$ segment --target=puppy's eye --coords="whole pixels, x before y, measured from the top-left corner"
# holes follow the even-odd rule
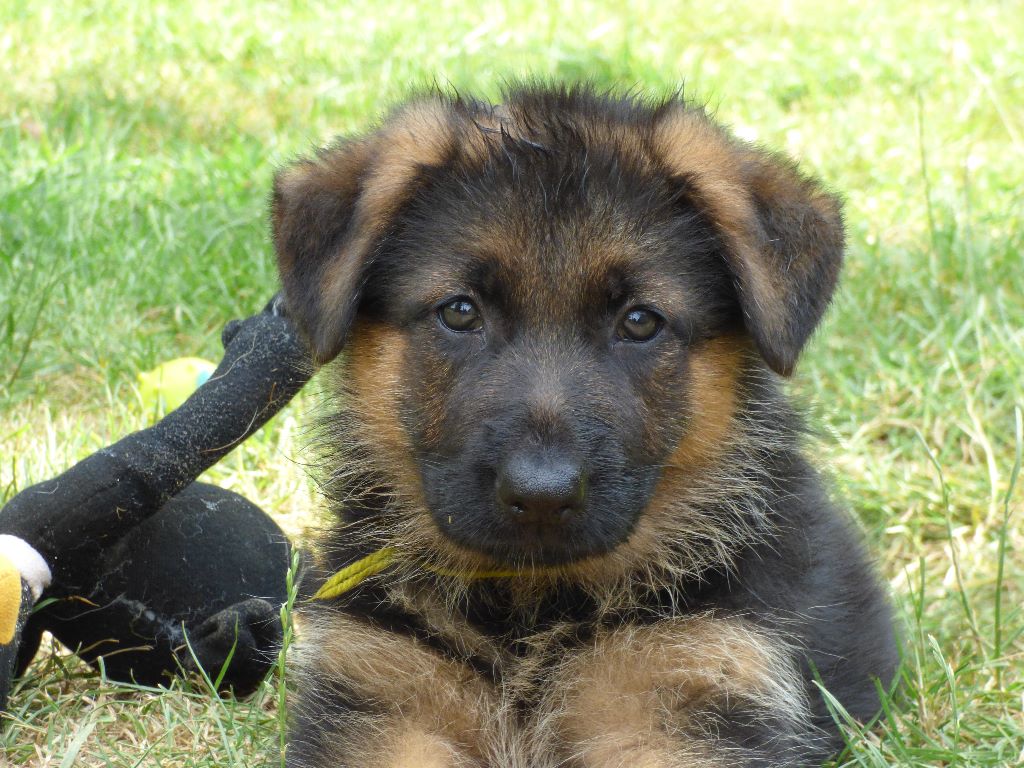
[[[663,318],[652,310],[641,308],[633,308],[626,312],[617,328],[617,335],[622,340],[636,342],[643,342],[651,340],[658,335],[664,324]]]
[[[447,302],[438,309],[438,316],[442,324],[450,330],[458,332],[471,332],[479,330],[483,324],[481,313],[474,303],[468,297],[458,297]]]

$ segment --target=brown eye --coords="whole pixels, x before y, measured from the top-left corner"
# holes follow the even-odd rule
[[[469,299],[465,297],[458,297],[447,302],[438,309],[438,316],[442,324],[450,330],[458,332],[470,332],[479,330],[483,324],[481,315],[475,304]]]
[[[653,339],[663,327],[664,321],[662,317],[653,311],[642,308],[635,308],[628,311],[620,321],[617,331],[619,338],[626,341],[643,342]]]

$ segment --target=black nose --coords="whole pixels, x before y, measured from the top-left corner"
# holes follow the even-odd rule
[[[553,524],[564,522],[582,509],[585,495],[586,478],[581,462],[573,456],[561,452],[528,450],[521,450],[512,453],[499,468],[497,479],[497,496],[502,508],[517,521],[524,523],[536,523]]]

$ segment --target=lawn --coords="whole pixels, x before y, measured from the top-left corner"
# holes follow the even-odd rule
[[[361,130],[411,88],[435,83],[494,96],[505,78],[536,75],[667,92],[681,83],[741,135],[790,152],[846,196],[849,244],[843,288],[790,385],[818,426],[815,449],[831,466],[836,492],[855,511],[898,605],[904,636],[902,683],[886,722],[865,732],[853,725],[843,766],[1013,766],[1024,761],[1024,479],[1014,488],[1024,395],[1024,6],[1017,2],[657,2],[396,2],[204,2],[0,0],[0,502],[147,422],[134,390],[137,374],[175,356],[218,357],[220,328],[228,319],[255,312],[276,289],[265,207],[274,167],[336,134]],[[279,763],[279,680],[272,679],[248,702],[212,698],[199,680],[161,691],[118,686],[48,646],[13,695],[11,719],[0,733],[0,766],[249,766]],[[258,502],[297,538],[316,521],[316,497],[302,470],[306,416],[316,398],[307,393],[208,476]]]

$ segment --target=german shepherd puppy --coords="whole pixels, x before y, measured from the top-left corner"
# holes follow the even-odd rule
[[[817,765],[843,745],[818,682],[861,721],[880,708],[875,684],[893,679],[896,653],[890,610],[855,533],[800,450],[802,428],[780,387],[830,301],[843,258],[840,202],[786,159],[739,141],[679,97],[656,102],[579,87],[512,86],[500,106],[435,93],[411,100],[363,138],[341,141],[278,173],[272,203],[274,238],[287,304],[320,364],[345,351],[325,373],[336,402],[323,430],[328,462],[324,482],[339,522],[320,548],[321,590],[301,608],[297,688],[287,760],[291,768],[572,768]]]

